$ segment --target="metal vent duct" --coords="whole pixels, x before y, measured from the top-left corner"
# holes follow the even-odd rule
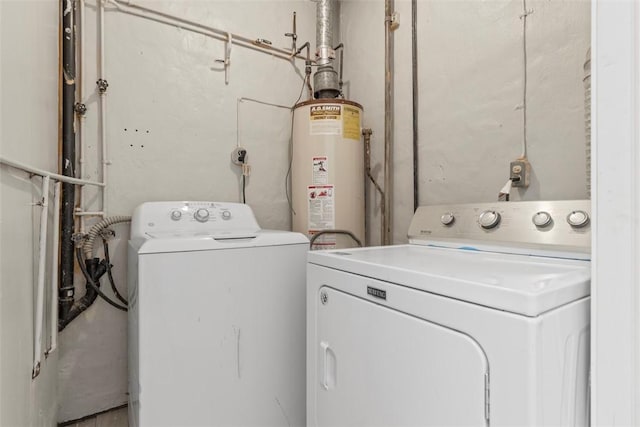
[[[332,63],[336,56],[333,44],[334,23],[336,22],[337,12],[337,0],[317,0],[316,33],[316,59],[318,67],[314,77],[314,98],[336,98],[340,94],[338,73],[334,70]]]

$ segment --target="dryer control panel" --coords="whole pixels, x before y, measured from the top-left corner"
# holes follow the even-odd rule
[[[147,238],[188,235],[200,235],[225,234],[237,232],[258,232],[260,228],[250,207],[245,204],[222,202],[192,201],[177,201],[173,202],[150,202],[144,203],[137,207],[132,215],[131,238]]]
[[[568,251],[589,254],[591,239],[590,224],[591,200],[572,200],[568,201],[531,201],[441,205],[419,207],[412,220],[408,235],[412,244],[428,244],[451,243],[473,247],[475,245],[495,245],[517,249],[528,248],[566,252]]]

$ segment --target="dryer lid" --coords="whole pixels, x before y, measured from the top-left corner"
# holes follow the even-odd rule
[[[590,261],[572,260],[476,251],[414,245],[395,246],[328,251],[309,251],[308,262],[315,264],[412,288],[493,308],[528,316],[534,316],[590,295]]]

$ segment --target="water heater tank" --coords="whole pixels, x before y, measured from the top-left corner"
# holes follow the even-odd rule
[[[364,219],[364,164],[363,143],[361,137],[362,106],[354,102],[340,99],[320,99],[302,102],[296,105],[294,110],[292,160],[292,180],[293,230],[311,237],[319,231],[330,229],[340,229],[349,231],[364,243],[365,232]],[[315,241],[315,248],[336,248],[354,246],[353,240],[346,236],[335,234],[324,234]]]

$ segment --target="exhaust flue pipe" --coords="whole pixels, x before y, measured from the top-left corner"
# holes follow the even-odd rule
[[[318,66],[316,73],[314,75],[314,97],[318,99],[331,98],[335,98],[340,95],[339,80],[338,74],[334,69],[332,63],[336,56],[333,46],[333,42],[334,24],[336,21],[337,0],[317,0],[316,45],[316,62]]]

